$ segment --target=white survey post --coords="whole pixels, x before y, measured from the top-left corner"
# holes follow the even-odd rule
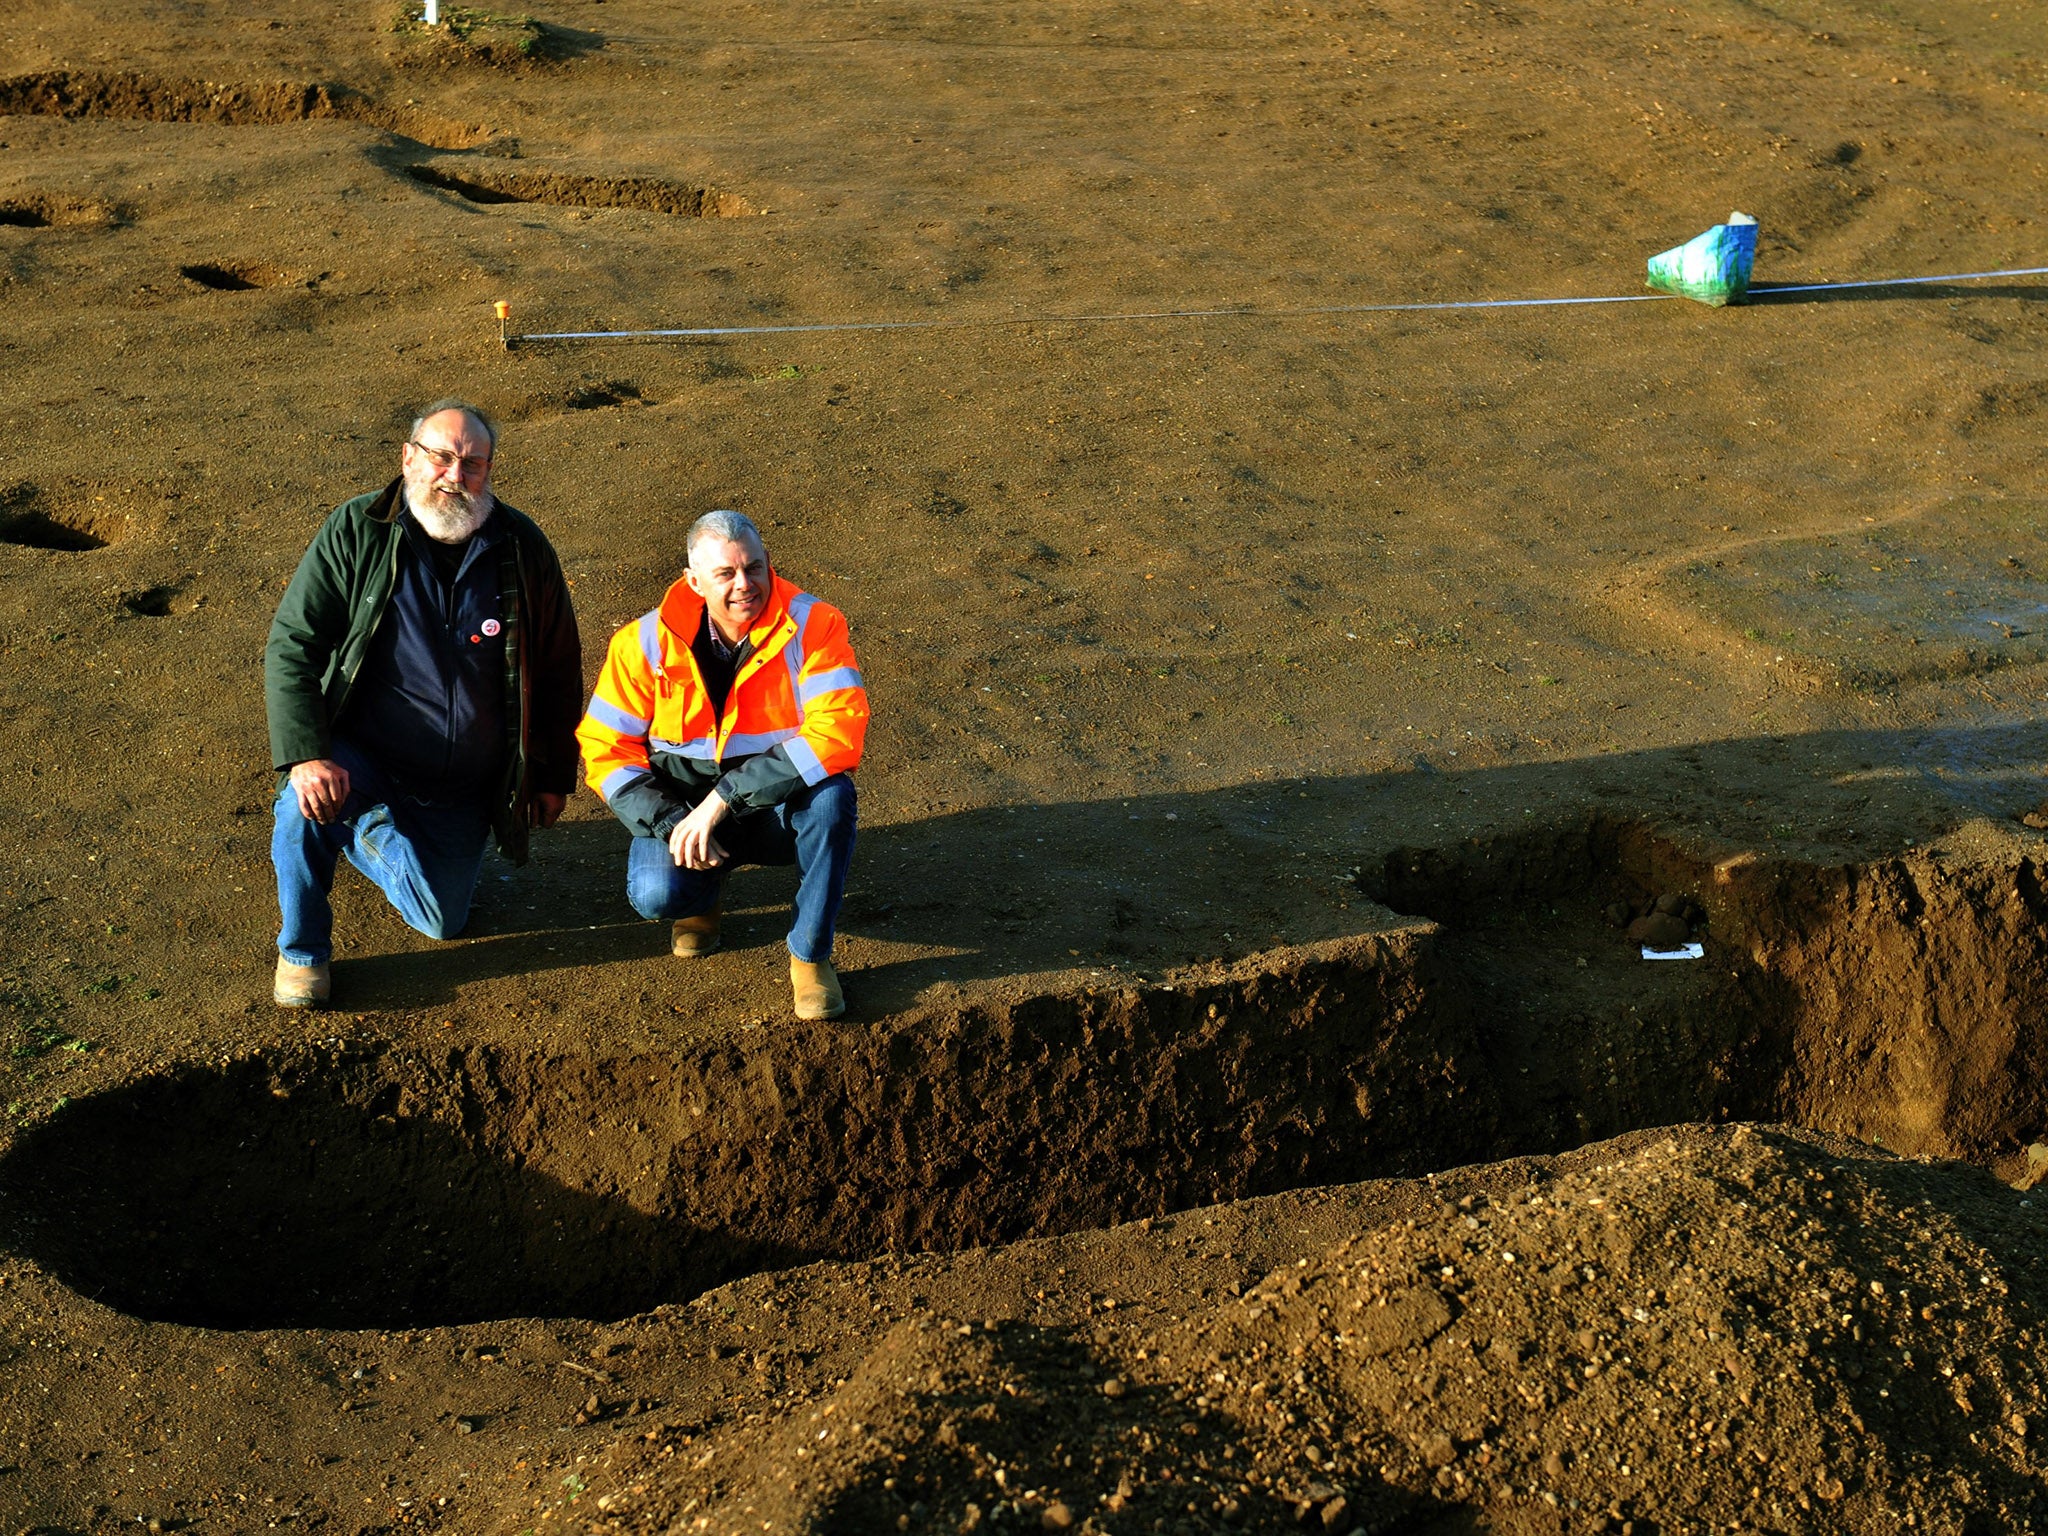
[[[439,24],[439,0],[424,0],[424,23],[429,26],[435,26]]]

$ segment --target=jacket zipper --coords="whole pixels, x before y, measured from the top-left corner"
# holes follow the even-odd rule
[[[779,638],[786,643],[786,628],[790,619],[785,615],[784,624],[779,626],[766,645],[755,651],[735,673],[724,711],[713,722],[714,761],[722,759],[723,745],[730,733],[727,715],[736,723],[738,691],[744,678],[749,678],[764,667]],[[692,647],[681,647],[699,693],[709,695]],[[665,696],[674,689],[665,666],[657,663],[654,669],[658,696]],[[674,633],[664,621],[657,627],[663,635]]]

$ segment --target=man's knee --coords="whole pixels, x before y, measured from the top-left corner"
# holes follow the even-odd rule
[[[458,937],[466,927],[470,916],[471,895],[466,893],[458,897],[429,896],[420,902],[415,910],[408,912],[401,909],[401,915],[414,930],[431,939],[445,941]]]
[[[718,902],[718,883],[715,877],[698,877],[671,864],[664,866],[650,861],[629,863],[627,874],[627,897],[637,915],[647,920],[678,919],[707,911]]]
[[[637,872],[629,873],[627,888],[628,902],[640,917],[647,920],[658,920],[667,915],[670,888],[668,882],[650,879]]]
[[[628,895],[630,904],[639,916],[647,920],[672,920],[699,915],[717,905],[716,897],[690,892],[679,892],[673,886],[651,889],[629,885]]]

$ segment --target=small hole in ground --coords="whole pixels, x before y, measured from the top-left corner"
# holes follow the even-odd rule
[[[30,512],[10,516],[0,513],[0,542],[62,552],[81,552],[104,548],[108,542],[88,530],[72,526],[39,512]]]
[[[34,205],[20,202],[0,202],[0,226],[35,228],[49,227],[51,220],[43,209]]]
[[[227,292],[239,292],[271,287],[289,281],[288,275],[273,267],[263,264],[224,264],[199,263],[183,265],[179,270],[183,277],[209,290]]]
[[[602,409],[642,401],[641,391],[634,382],[622,380],[608,380],[601,382],[587,382],[572,387],[566,397],[566,404],[570,410]]]
[[[121,609],[131,616],[152,617],[169,616],[172,610],[172,602],[180,589],[175,585],[159,585],[121,598]]]
[[[109,541],[96,530],[98,519],[61,517],[52,513],[43,502],[41,490],[33,485],[21,485],[0,490],[0,543],[61,552],[81,552],[104,548]]]

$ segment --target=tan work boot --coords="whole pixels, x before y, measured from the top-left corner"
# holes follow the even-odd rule
[[[279,957],[274,976],[273,997],[277,1007],[294,1009],[324,1007],[331,995],[331,974],[329,965],[298,966]]]
[[[838,1017],[846,1011],[845,1000],[835,971],[829,961],[806,962],[791,957],[790,970],[796,1017],[805,1020],[817,1020]]]
[[[672,929],[672,954],[679,958],[698,958],[712,953],[720,948],[721,908],[715,905],[710,911],[676,920]]]

